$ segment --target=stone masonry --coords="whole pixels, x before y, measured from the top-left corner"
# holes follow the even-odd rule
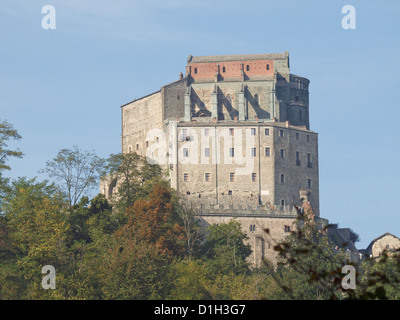
[[[222,223],[234,218],[241,222],[244,230],[249,236],[253,251],[250,260],[259,265],[264,257],[274,261],[272,242],[282,239],[294,226],[296,215],[295,206],[301,206],[304,200],[308,200],[312,205],[315,215],[319,218],[318,134],[310,130],[309,115],[309,80],[290,73],[288,53],[212,56],[188,56],[185,74],[181,74],[178,80],[164,86],[158,91],[121,106],[122,124],[121,144],[123,153],[135,152],[166,169],[170,183],[193,209],[204,227],[213,223]],[[100,188],[101,192],[109,196],[116,182],[104,180]],[[262,233],[263,229],[270,229],[269,240]]]

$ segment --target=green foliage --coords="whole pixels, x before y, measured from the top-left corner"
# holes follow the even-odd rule
[[[204,262],[200,260],[190,259],[185,259],[181,260],[178,260],[172,263],[170,270],[170,278],[175,280],[173,282],[174,285],[167,299],[180,300],[207,300],[212,298],[212,297],[208,290],[208,286],[209,276]]]
[[[63,257],[66,251],[66,247],[68,231],[68,227],[63,209],[64,202],[62,197],[54,185],[48,184],[47,181],[41,182],[36,182],[35,179],[28,180],[21,178],[12,183],[12,187],[10,192],[4,200],[4,218],[7,224],[7,236],[8,240],[11,244],[13,255],[9,257],[10,261],[14,261],[16,266],[17,274],[21,279],[15,283],[24,283],[23,279],[29,283],[27,287],[27,297],[36,297],[40,284],[41,270],[44,265],[52,265],[60,270],[64,269],[65,261]],[[16,277],[9,274],[8,277]]]
[[[136,200],[146,198],[151,192],[153,184],[167,184],[161,177],[161,169],[159,165],[149,163],[146,158],[135,153],[119,154],[112,154],[107,160],[103,173],[116,182],[118,191],[113,194],[113,202],[116,209],[121,212],[125,212],[128,207],[133,206]]]
[[[392,252],[385,250],[380,257],[366,259],[362,264],[360,270],[363,270],[362,274],[359,278],[359,283],[355,291],[350,293],[350,298],[355,299],[370,299],[393,300],[400,300],[400,255],[399,250]]]
[[[341,295],[341,280],[343,276],[340,269],[346,264],[350,264],[345,258],[343,252],[334,250],[333,246],[329,241],[323,230],[317,230],[311,208],[309,208],[305,213],[299,216],[297,223],[297,230],[291,232],[289,236],[283,241],[276,245],[275,249],[279,255],[281,260],[278,268],[273,277],[280,289],[272,293],[270,298],[277,299],[302,299],[306,300],[323,299],[340,299]]]
[[[168,268],[170,259],[166,254],[162,253],[153,245],[146,242],[137,242],[135,239],[119,238],[118,241],[112,241],[106,249],[105,247],[98,259],[97,265],[98,277],[104,299],[116,299],[120,300],[125,299],[160,299],[164,298],[164,294],[169,291],[171,283],[168,277]]]
[[[11,139],[14,140],[21,140],[21,136],[18,134],[17,130],[14,129],[12,125],[5,120],[0,121],[0,178],[2,170],[11,170],[10,166],[5,163],[11,157],[22,158],[23,154],[20,150],[16,149],[17,150],[9,150],[8,148],[7,141]]]
[[[323,229],[317,230],[311,208],[306,207],[289,236],[276,244],[275,248],[280,258],[278,266],[272,266],[268,263],[258,268],[250,267],[248,259],[251,253],[247,237],[236,220],[208,227],[205,238],[194,214],[163,179],[160,167],[135,154],[111,155],[107,163],[108,174],[118,180],[118,192],[110,203],[101,193],[90,200],[85,194],[96,175],[91,173],[99,169],[101,160],[90,154],[74,149],[61,151],[57,161],[48,163],[48,168],[58,170],[67,169],[67,175],[58,177],[66,182],[63,190],[47,181],[39,182],[33,179],[20,178],[12,182],[1,180],[4,197],[1,203],[0,228],[0,299],[188,299],[192,300],[223,299],[245,300],[258,299],[400,299],[400,255],[396,252],[385,252],[379,259],[368,259],[357,267],[358,277],[356,290],[341,289],[341,268],[348,263],[342,251],[334,250]],[[56,268],[56,290],[45,290],[40,286],[44,275],[40,272],[45,264]],[[68,173],[78,168],[83,168],[81,173]],[[358,240],[358,236],[352,231],[352,240]],[[72,152],[71,158],[62,158]],[[96,165],[87,167],[92,160]],[[57,177],[56,170],[50,175]],[[11,153],[7,156],[19,156]],[[62,191],[70,196],[65,197]]]
[[[229,221],[231,222],[218,225],[210,225],[207,229],[206,242],[203,250],[208,266],[213,274],[221,273],[226,274],[232,273],[237,274],[246,273],[248,270],[248,264],[245,259],[251,254],[250,245],[247,245],[243,242],[248,239],[245,233],[242,231],[240,223],[234,220]]]
[[[10,157],[18,158],[22,158],[23,154],[19,149],[13,150],[8,149],[8,140],[15,140],[17,141],[21,139],[21,137],[18,133],[13,127],[12,125],[5,120],[0,121],[0,207],[2,200],[9,190],[10,186],[9,185],[9,179],[3,176],[3,170],[11,170],[11,167],[7,163]],[[0,208],[0,214],[2,212]]]

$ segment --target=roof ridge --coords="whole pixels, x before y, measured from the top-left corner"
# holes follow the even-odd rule
[[[276,53],[254,54],[247,54],[225,55],[215,55],[199,56],[195,56],[189,55],[188,63],[209,62],[222,62],[227,61],[248,60],[271,59],[283,59],[288,58],[289,53],[287,51],[283,53]]]

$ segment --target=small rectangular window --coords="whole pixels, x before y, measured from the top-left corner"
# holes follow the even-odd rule
[[[296,140],[299,140],[299,133],[296,133]]]
[[[280,130],[279,135],[280,137],[284,137],[284,131],[282,130]]]
[[[282,159],[283,159],[285,155],[284,152],[285,154],[284,150],[285,149],[280,149],[280,155]]]
[[[284,207],[285,205],[285,201],[283,198],[281,201],[281,206]]]
[[[265,150],[265,155],[266,157],[270,157],[271,153],[270,152],[270,147],[266,147]]]
[[[284,230],[286,233],[290,232],[290,226],[286,226],[285,225]]]
[[[204,130],[204,136],[208,136],[209,134],[209,129],[207,128],[205,129]]]
[[[229,134],[230,136],[234,136],[234,128],[229,128]]]
[[[308,179],[307,182],[308,189],[309,187],[311,189],[312,185],[311,187],[311,179]]]
[[[280,181],[283,185],[285,182],[285,178],[284,174],[281,174],[280,177]]]
[[[210,148],[205,148],[204,151],[204,156],[208,158],[209,156],[210,158]]]
[[[210,173],[205,173],[205,181],[208,182],[210,181]]]
[[[254,136],[256,135],[256,129],[255,128],[251,128],[251,135]]]
[[[269,135],[270,133],[270,132],[269,128],[265,128],[265,135]]]
[[[234,148],[230,148],[229,151],[229,153],[230,157],[234,157]]]
[[[228,190],[228,195],[232,195],[232,190]]]
[[[235,173],[230,173],[230,182],[234,182],[235,180]]]
[[[139,150],[139,144],[136,144],[136,150]]]
[[[183,157],[186,157],[184,158],[189,157],[189,149],[187,148],[183,148]]]
[[[251,148],[251,155],[252,157],[256,157],[256,148]]]
[[[184,177],[182,178],[184,178],[184,182],[188,182],[188,177],[189,177],[188,173],[184,173]]]
[[[306,135],[306,141],[309,142],[310,142],[310,135]]]
[[[256,173],[252,173],[252,182],[256,182],[257,178],[257,174]]]

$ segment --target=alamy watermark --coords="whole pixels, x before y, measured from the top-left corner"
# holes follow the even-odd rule
[[[54,6],[50,5],[46,5],[42,7],[42,14],[46,14],[42,19],[41,24],[43,29],[47,30],[50,29],[56,29],[56,10]]]
[[[356,271],[354,266],[350,265],[345,265],[342,269],[342,274],[346,274],[347,275],[343,277],[341,284],[342,288],[345,290],[351,289],[354,290],[356,289]]]
[[[46,290],[51,289],[53,290],[56,289],[56,271],[53,265],[45,265],[42,269],[42,273],[47,275],[42,279],[42,288]]]
[[[189,128],[184,128],[177,130],[176,124],[170,123],[168,137],[162,129],[153,129],[148,131],[146,137],[146,142],[147,146],[146,155],[147,160],[152,164],[167,165],[175,165],[179,163],[184,165],[230,164],[236,164],[236,175],[248,175],[253,172],[255,165],[255,160],[262,151],[262,147],[257,145],[256,137],[257,133],[257,128],[214,128],[216,127],[203,128],[199,131]]]
[[[342,14],[345,14],[345,16],[343,17],[341,22],[342,28],[346,30],[351,29],[356,29],[356,11],[354,6],[350,5],[346,5],[342,7]]]

